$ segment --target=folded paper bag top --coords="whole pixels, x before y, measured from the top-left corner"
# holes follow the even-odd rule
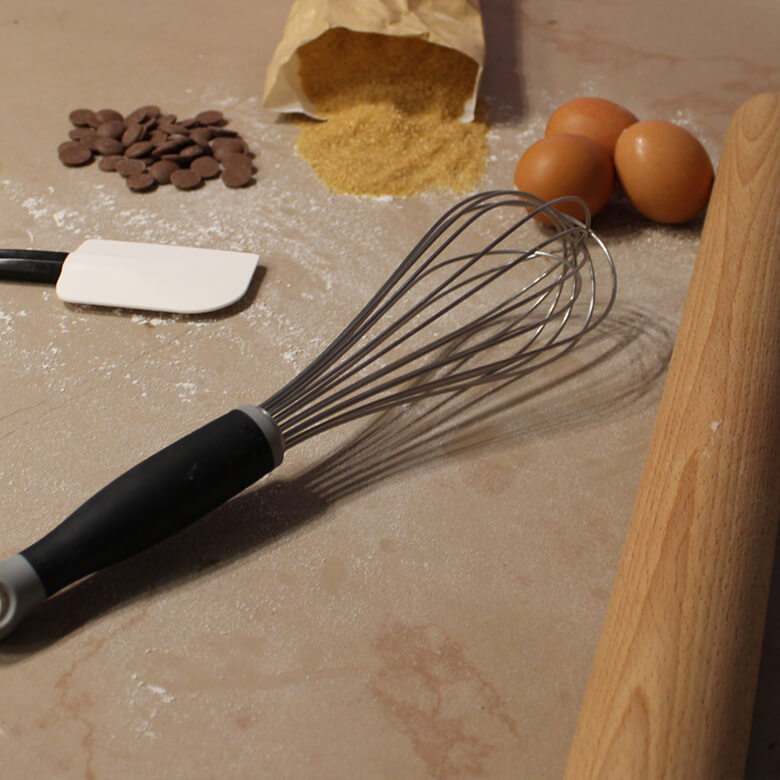
[[[481,14],[477,0],[361,0],[360,4],[352,0],[294,0],[282,37],[275,51],[266,75],[263,103],[265,107],[283,113],[303,113],[314,118],[320,118],[305,93],[299,75],[298,50],[330,29],[343,28],[357,32],[419,38],[461,52],[476,62],[477,68],[471,97],[464,105],[461,121],[470,122],[474,117],[476,97],[483,68],[485,48]]]

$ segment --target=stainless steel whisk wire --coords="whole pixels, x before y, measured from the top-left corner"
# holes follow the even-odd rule
[[[547,203],[519,191],[492,191],[468,197],[441,216],[338,337],[294,379],[260,406],[279,427],[286,449],[325,430],[369,414],[433,394],[456,391],[478,384],[517,377],[560,357],[608,315],[616,297],[616,275],[613,260],[602,240],[591,230],[589,213],[584,222],[552,209],[568,197]],[[536,275],[473,319],[446,329],[421,346],[408,348],[415,336],[428,331],[459,306],[520,266],[540,259],[546,264]],[[480,249],[445,257],[444,252],[488,214],[505,207],[526,209],[527,213],[512,223]],[[501,246],[542,211],[554,226],[529,249]],[[597,311],[597,277],[588,241],[596,244],[608,268],[608,293]],[[517,338],[523,341],[509,354],[474,366],[468,363]],[[440,272],[445,276],[404,308],[403,300]],[[587,296],[577,326],[569,327],[583,293]],[[371,337],[370,332],[397,309],[398,313]],[[501,261],[484,269],[477,264],[501,257]],[[397,357],[391,358],[402,347],[408,349]]]

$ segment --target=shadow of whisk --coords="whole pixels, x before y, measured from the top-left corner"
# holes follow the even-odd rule
[[[599,329],[589,333],[576,349],[538,372],[492,385],[483,385],[418,401],[380,413],[328,455],[289,479],[267,479],[173,537],[125,561],[95,574],[48,600],[0,647],[0,663],[11,663],[56,641],[98,617],[149,594],[170,588],[239,560],[291,533],[311,527],[330,507],[349,496],[368,489],[400,473],[487,447],[518,446],[533,440],[597,425],[656,402],[673,345],[674,328],[639,308],[615,309]]]
[[[441,459],[488,446],[493,448],[598,424],[605,419],[614,419],[626,409],[635,412],[637,403],[648,397],[663,375],[674,343],[671,330],[637,309],[614,313],[574,352],[538,373],[507,380],[495,386],[484,386],[419,401],[404,407],[393,408],[377,417],[325,459],[306,470],[296,481],[325,503],[333,503],[397,474]],[[596,369],[607,367],[610,373]]]

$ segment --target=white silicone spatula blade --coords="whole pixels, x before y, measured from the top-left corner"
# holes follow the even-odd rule
[[[92,239],[85,242],[67,257],[56,285],[57,295],[65,302],[103,306],[191,314],[218,310],[238,301],[246,292],[258,262],[259,255],[241,252],[130,242]]]

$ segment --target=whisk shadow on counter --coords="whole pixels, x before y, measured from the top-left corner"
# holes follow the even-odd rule
[[[175,536],[126,561],[101,571],[48,600],[0,647],[0,663],[11,663],[48,646],[90,622],[128,604],[181,585],[196,578],[208,577],[243,558],[256,557],[246,565],[263,566],[263,559],[281,540],[314,530],[342,500],[378,486],[389,478],[455,457],[527,444],[625,417],[655,404],[673,346],[674,324],[659,322],[657,316],[638,307],[614,311],[610,319],[583,344],[579,354],[568,355],[532,387],[521,381],[438,397],[406,409],[392,409],[346,435],[330,453],[289,478],[269,480],[242,494]]]

